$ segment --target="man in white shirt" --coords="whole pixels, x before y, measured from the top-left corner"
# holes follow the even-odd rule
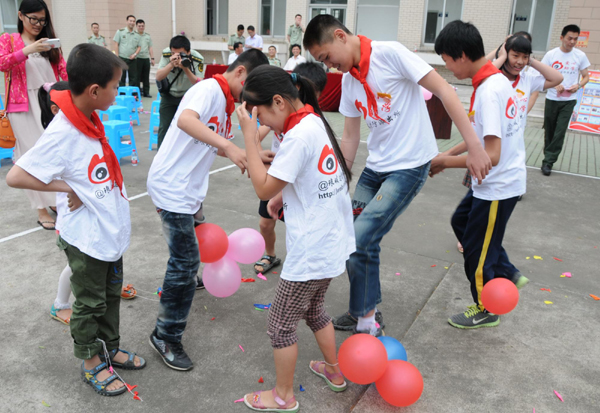
[[[246,39],[244,47],[244,51],[248,50],[253,49],[263,50],[263,40],[261,36],[256,33],[254,26],[250,25],[247,29],[248,35],[250,36]]]
[[[288,61],[284,67],[284,70],[289,71],[293,71],[296,67],[298,65],[306,62],[306,59],[302,56],[300,55],[301,51],[301,46],[297,44],[293,44],[295,45],[292,45],[292,56]]]
[[[551,50],[542,58],[542,63],[549,65],[560,72],[564,78],[563,82],[554,88],[549,89],[546,96],[544,120],[545,135],[544,156],[541,171],[546,177],[551,174],[552,167],[561,153],[569,121],[577,101],[577,92],[586,85],[589,80],[588,68],[590,64],[589,60],[583,51],[574,48],[577,42],[580,31],[579,27],[575,25],[568,25],[563,28],[560,39],[562,43],[560,47]]]
[[[238,57],[244,50],[244,44],[240,42],[236,42],[233,46],[234,47],[233,51],[235,52],[229,55],[228,61],[228,65],[230,65],[235,62],[235,61]]]

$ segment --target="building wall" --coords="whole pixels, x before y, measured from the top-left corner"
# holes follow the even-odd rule
[[[52,20],[56,36],[61,39],[61,44],[65,59],[67,59],[68,54],[73,47],[80,43],[85,42],[87,38],[85,25],[86,23],[86,5],[84,1],[75,2],[68,0],[54,0],[48,5],[51,12]]]
[[[145,20],[145,31],[150,34],[153,42],[153,48],[156,65],[159,63],[160,55],[161,51],[169,45],[169,42],[172,37],[172,14],[171,1],[167,0],[134,0],[133,5],[136,18]],[[111,38],[115,35],[113,31]]]
[[[587,48],[580,48],[585,52],[589,59],[591,64],[591,69],[600,70],[600,0],[570,0],[570,7],[567,22],[567,24],[577,24],[582,31],[590,31],[590,36]],[[560,30],[564,26],[560,26],[558,32],[554,35],[558,39],[560,35]],[[558,45],[559,41],[555,43]]]

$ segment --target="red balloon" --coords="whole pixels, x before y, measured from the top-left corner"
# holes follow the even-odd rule
[[[496,278],[485,284],[481,294],[481,301],[486,310],[492,313],[500,315],[508,313],[515,308],[519,300],[519,293],[517,288],[513,282],[504,278]]]
[[[386,370],[387,364],[387,352],[382,342],[373,336],[366,334],[355,334],[344,341],[340,347],[338,354],[339,367],[345,377],[352,382],[359,384],[369,384],[374,382],[380,378]]]
[[[379,393],[385,401],[394,406],[399,407],[404,407],[409,406],[416,402],[420,397],[422,393],[424,385],[422,376],[418,369],[410,363],[402,360],[390,360],[386,370],[380,379],[375,382],[376,387]]]
[[[212,263],[218,261],[225,256],[229,245],[229,241],[226,233],[220,226],[210,223],[206,223],[200,225],[195,228],[196,235],[198,240],[201,263]]]

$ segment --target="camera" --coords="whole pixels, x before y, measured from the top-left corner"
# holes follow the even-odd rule
[[[180,53],[180,63],[183,67],[188,68],[192,65],[192,62],[190,56],[186,53],[182,53],[184,52]]]

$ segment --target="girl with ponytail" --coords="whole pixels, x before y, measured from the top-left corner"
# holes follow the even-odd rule
[[[277,375],[276,387],[272,390],[247,394],[243,400],[251,410],[267,412],[297,412],[300,404],[294,399],[293,380],[298,351],[296,330],[300,320],[304,319],[313,332],[325,361],[314,361],[308,366],[314,374],[322,378],[332,391],[339,392],[347,388],[338,366],[334,331],[331,319],[324,308],[324,297],[331,280],[344,272],[347,259],[356,250],[349,187],[350,173],[333,132],[320,110],[312,82],[296,73],[290,74],[278,67],[265,65],[257,68],[246,79],[237,113],[245,140],[249,174],[259,199],[269,199],[268,212],[274,217],[283,206],[286,225],[287,254],[274,300],[269,312],[268,334],[273,348]],[[257,120],[283,138],[278,151],[269,169],[263,163],[259,154],[260,148]]]

